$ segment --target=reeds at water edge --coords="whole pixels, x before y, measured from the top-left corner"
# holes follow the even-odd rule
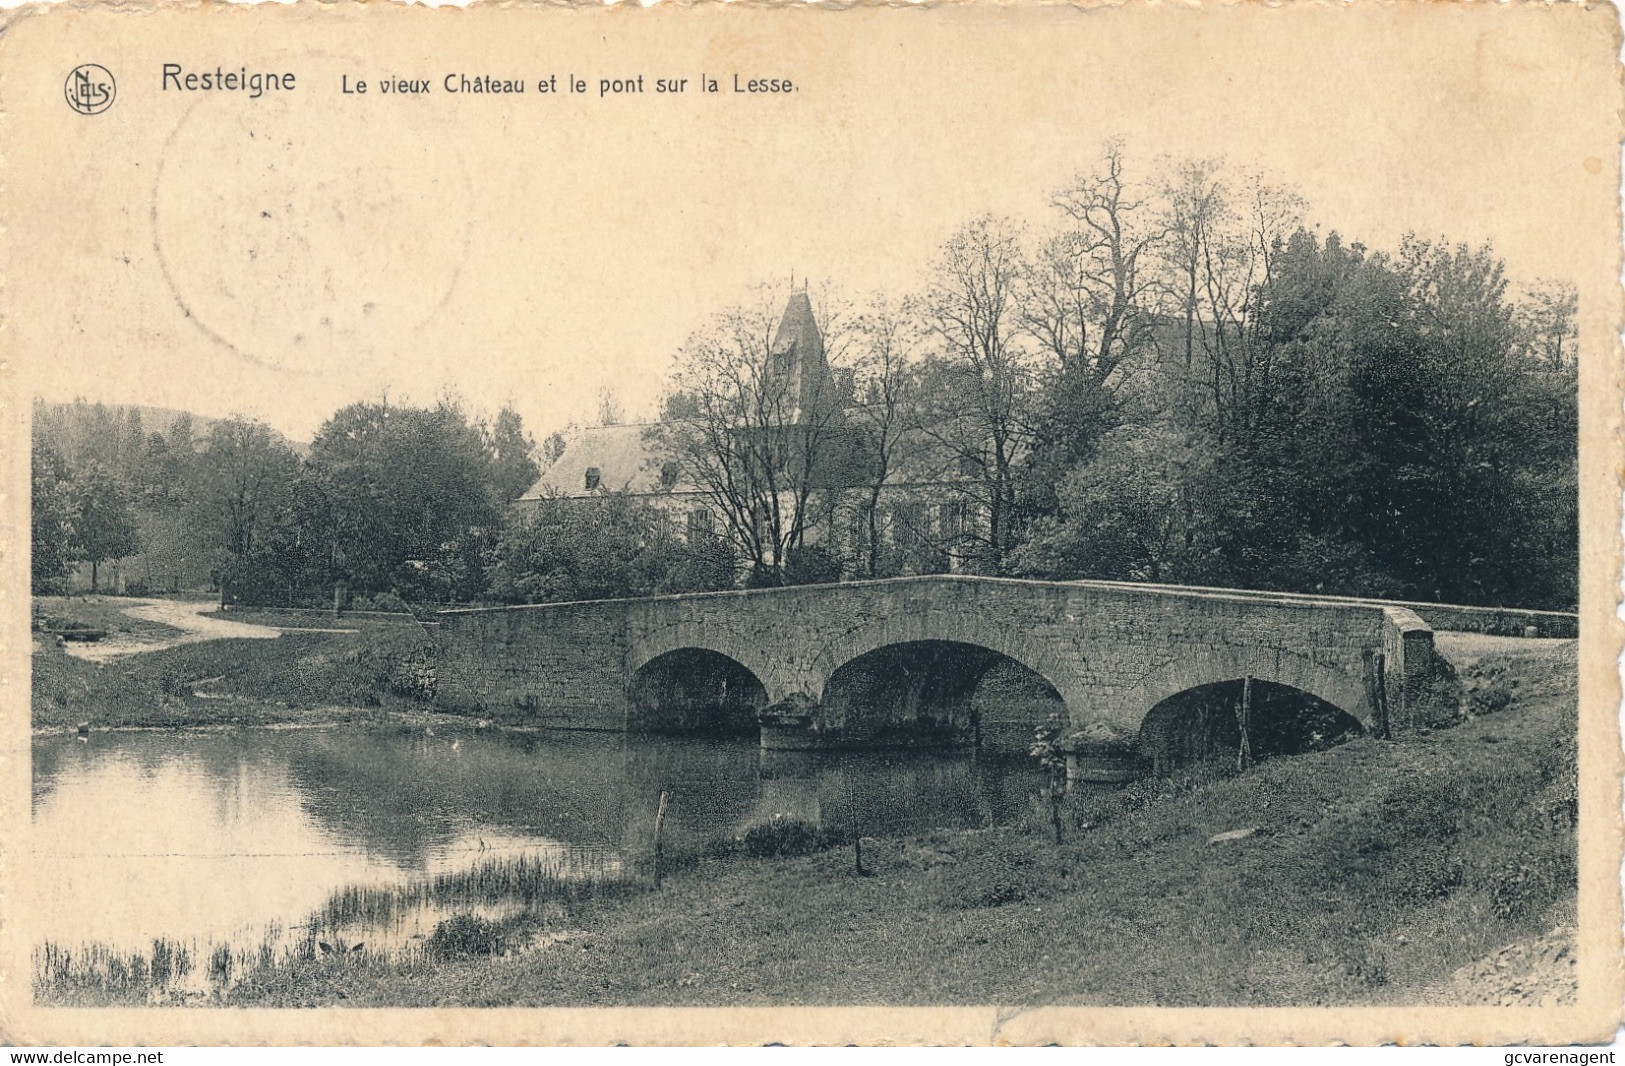
[[[595,848],[567,852],[485,859],[470,867],[396,885],[350,885],[333,893],[313,918],[313,923],[324,931],[358,927],[387,925],[414,911],[429,909],[444,910],[470,906],[508,907],[523,910],[545,901],[567,902],[624,895],[642,886],[624,861]]]
[[[507,930],[553,913],[572,903],[627,895],[646,889],[648,880],[636,866],[600,849],[580,849],[485,859],[469,867],[393,885],[349,885],[336,891],[304,923],[288,928],[277,922],[268,923],[257,939],[195,943],[159,937],[147,951],[122,949],[97,941],[74,946],[44,940],[33,952],[33,986],[35,1002],[45,1005],[81,1005],[220,1001],[231,987],[245,980],[265,980],[313,961],[348,966],[405,963],[422,955],[431,936],[403,942],[398,932],[411,921],[438,931],[453,919],[469,920],[471,910],[483,910],[499,919],[492,927]]]

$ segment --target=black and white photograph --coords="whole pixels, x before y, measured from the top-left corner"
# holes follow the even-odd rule
[[[0,43],[9,512],[5,1022],[9,1042],[629,1042],[1167,1042],[1607,1041],[1619,1017],[1618,14],[1587,4],[1220,7],[588,5],[457,10],[299,3],[240,10],[165,5],[14,10]],[[845,1008],[942,1008],[940,1015],[850,1015]]]

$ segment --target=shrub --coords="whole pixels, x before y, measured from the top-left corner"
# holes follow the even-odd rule
[[[488,956],[498,953],[502,945],[502,935],[496,923],[469,913],[462,913],[439,922],[426,944],[430,952],[438,958],[450,958],[480,955]]]
[[[1427,728],[1445,728],[1461,722],[1465,708],[1461,682],[1454,667],[1442,657],[1436,657],[1431,669],[1416,681],[1414,689],[1408,698],[1410,712],[1418,725]],[[1406,724],[1396,719],[1391,724],[1396,733]],[[1398,708],[1390,708],[1390,715],[1398,715]]]
[[[1139,810],[1155,802],[1172,799],[1200,791],[1239,774],[1234,752],[1211,755],[1176,767],[1164,775],[1145,776],[1108,791],[1081,790],[1068,793],[1064,806],[1076,826],[1101,826]]]
[[[785,560],[782,583],[789,585],[823,584],[835,583],[840,580],[842,567],[840,559],[827,549],[818,545],[807,545],[790,549]]]
[[[428,649],[419,648],[394,661],[387,683],[388,689],[397,695],[433,703],[438,681],[432,654]]]
[[[229,981],[233,967],[233,958],[229,944],[222,943],[216,946],[210,956],[208,970],[210,980],[215,983],[225,983]]]
[[[182,977],[190,971],[190,959],[185,947],[161,938],[153,940],[149,971],[153,985],[161,988],[169,983],[172,979]]]
[[[383,591],[372,595],[356,597],[350,606],[354,610],[393,613],[409,613],[408,604],[399,596],[392,592]]]
[[[1491,714],[1505,709],[1512,702],[1512,692],[1502,679],[1493,675],[1474,680],[1478,683],[1470,685],[1467,694],[1468,707],[1471,714],[1475,716]]]
[[[741,839],[745,853],[758,858],[803,855],[832,847],[840,843],[839,834],[797,819],[776,815],[770,821],[751,827]]]

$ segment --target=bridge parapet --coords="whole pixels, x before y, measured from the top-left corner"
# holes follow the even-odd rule
[[[1264,601],[1295,602],[1389,608],[1408,612],[1436,631],[1456,631],[1508,636],[1572,639],[1578,636],[1578,614],[1574,612],[1491,606],[1448,604],[1423,601],[1405,601],[1272,591],[1235,590],[1216,587],[1092,581],[1082,580],[1068,583],[1089,586],[1157,590],[1173,594],[1208,594],[1226,596],[1239,595]]]

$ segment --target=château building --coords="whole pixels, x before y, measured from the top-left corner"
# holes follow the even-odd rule
[[[840,559],[850,576],[861,576],[869,526],[869,505],[875,498],[873,451],[862,404],[854,394],[852,372],[829,366],[823,335],[806,291],[791,294],[767,352],[766,371],[778,385],[773,391],[784,409],[773,431],[788,434],[817,425],[820,452],[809,480],[817,487],[806,520],[805,544],[822,546]],[[724,535],[726,528],[721,502],[663,442],[660,423],[576,427],[562,433],[562,450],[515,506],[534,507],[547,498],[587,502],[621,492],[663,511],[686,537]],[[966,487],[969,474],[917,432],[898,453],[879,494],[875,524],[892,560],[889,572],[937,572],[960,569],[976,514]]]

